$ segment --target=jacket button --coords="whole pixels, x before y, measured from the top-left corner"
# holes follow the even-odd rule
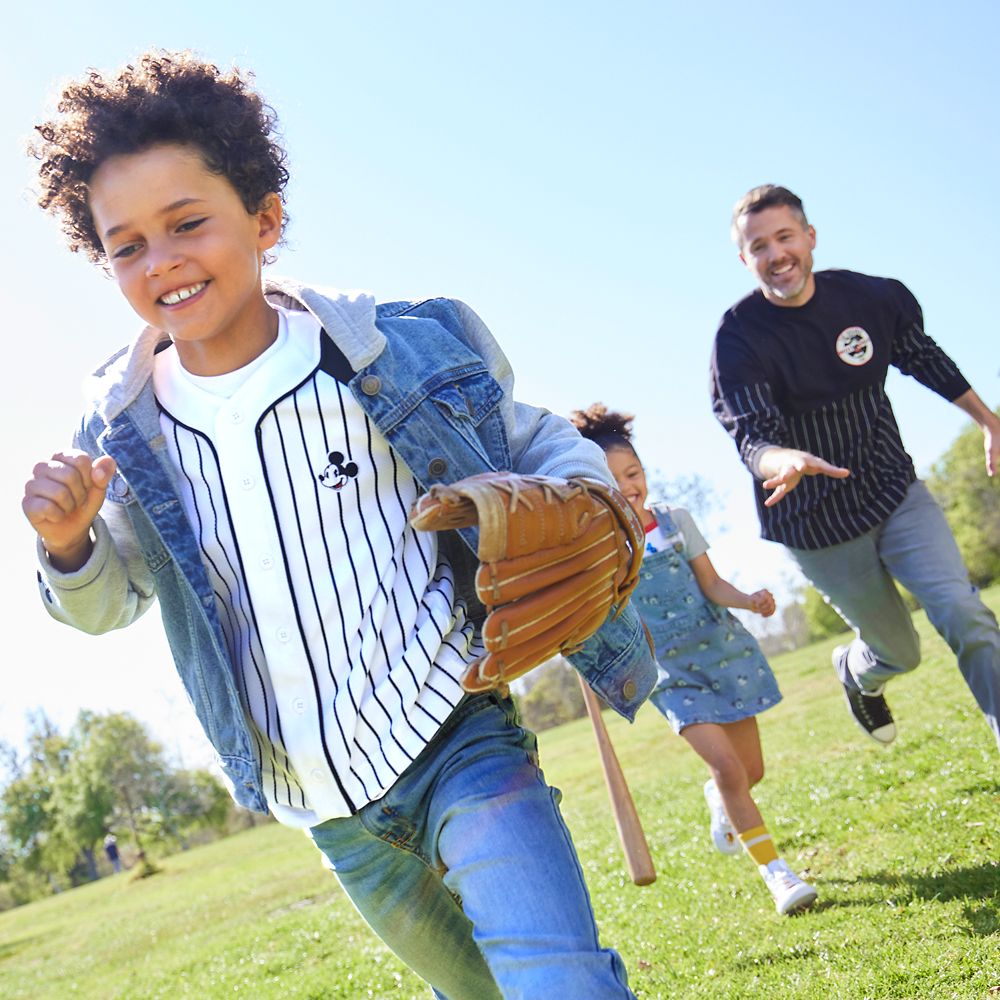
[[[360,385],[363,393],[370,396],[374,396],[378,394],[381,388],[381,381],[379,377],[372,375],[367,375],[362,378]]]
[[[623,684],[622,692],[625,698],[630,701],[635,697],[637,690],[634,680],[630,679]]]
[[[438,457],[433,459],[428,466],[428,475],[433,478],[441,478],[447,470],[447,462],[442,458]]]

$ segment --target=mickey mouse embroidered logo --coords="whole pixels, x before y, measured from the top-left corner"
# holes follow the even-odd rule
[[[836,352],[841,361],[852,366],[860,366],[870,361],[875,351],[870,337],[862,327],[853,326],[845,329],[838,335],[835,346]]]
[[[352,461],[343,464],[345,456],[340,451],[329,452],[328,459],[329,463],[323,473],[317,477],[320,483],[327,488],[339,491],[346,485],[349,479],[357,476],[359,470],[357,464]]]

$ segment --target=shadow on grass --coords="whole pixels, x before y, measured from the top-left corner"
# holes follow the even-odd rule
[[[6,942],[0,942],[0,962],[16,954],[24,948],[30,946],[41,939],[42,935],[32,935],[23,937]]]
[[[762,967],[776,967],[786,963],[816,959],[818,953],[816,948],[810,945],[797,945],[790,947],[763,951],[742,957],[729,960],[728,964],[740,971],[750,971]]]
[[[959,793],[964,796],[971,797],[985,795],[1000,798],[1000,781],[985,779],[975,784],[966,786],[959,790]]]
[[[936,873],[900,873],[896,871],[886,871],[860,876],[854,880],[854,884],[866,883],[884,888],[901,905],[913,900],[944,902],[968,900],[962,909],[969,933],[976,936],[990,936],[1000,932],[1000,868],[995,861],[980,865],[949,869]],[[870,898],[847,901],[846,905],[866,906],[874,904]]]

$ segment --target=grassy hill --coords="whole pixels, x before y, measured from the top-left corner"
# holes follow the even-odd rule
[[[635,992],[643,998],[975,998],[1000,994],[1000,764],[996,746],[942,641],[917,614],[926,657],[920,669],[889,688],[901,735],[888,750],[866,740],[849,717],[828,659],[832,641],[777,658],[773,662],[786,700],[760,718],[768,773],[756,796],[783,854],[818,886],[821,901],[812,912],[792,919],[778,917],[752,865],[743,857],[724,857],[711,849],[701,788],[706,775],[699,760],[648,705],[633,727],[608,715],[608,724],[646,829],[659,877],[653,885],[639,889],[628,881],[611,817],[589,722],[582,720],[541,734],[542,763],[549,781],[564,789],[563,807],[588,877],[604,941],[623,953]],[[364,926],[304,835],[271,824],[163,861],[164,873],[139,883],[122,874],[0,915],[0,998],[52,998],[393,998],[430,997],[430,990],[400,965]],[[986,595],[993,609],[1000,607],[1000,588]]]

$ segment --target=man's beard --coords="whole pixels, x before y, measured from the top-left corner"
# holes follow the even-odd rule
[[[793,299],[797,297],[804,291],[807,286],[811,270],[811,266],[807,269],[800,260],[794,260],[794,266],[797,267],[801,275],[801,280],[794,285],[778,287],[769,280],[765,282],[768,291],[775,297],[785,301]]]

